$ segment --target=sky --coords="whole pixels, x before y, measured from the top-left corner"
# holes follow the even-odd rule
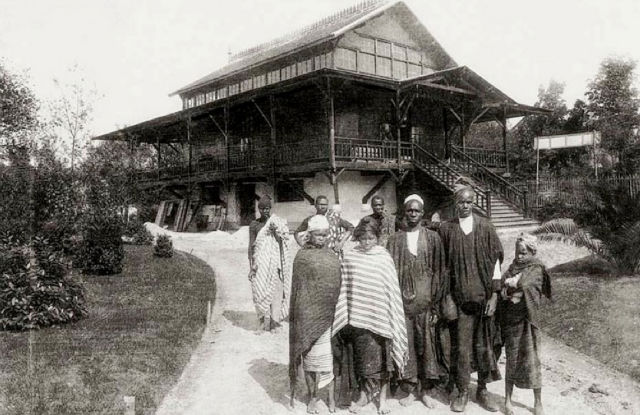
[[[178,110],[182,107],[178,96],[168,97],[170,93],[226,64],[229,52],[236,52],[287,33],[357,3],[352,0],[11,0],[0,0],[0,60],[11,72],[25,75],[36,96],[45,103],[60,94],[52,79],[73,83],[81,75],[87,88],[95,89],[98,94],[90,129],[96,136]],[[623,56],[640,62],[640,1],[636,0],[406,0],[405,2],[456,62],[469,67],[518,102],[531,105],[536,101],[538,89],[552,79],[566,83],[565,98],[570,107],[577,98],[583,99],[588,82],[596,75],[601,60],[610,56]],[[78,68],[76,72],[68,72],[74,65]]]

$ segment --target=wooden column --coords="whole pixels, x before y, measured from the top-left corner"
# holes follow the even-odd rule
[[[465,118],[464,107],[461,108],[460,119],[460,137],[461,145],[463,152],[465,149]]]
[[[402,167],[401,142],[401,131],[402,115],[402,111],[400,99],[400,92],[398,89],[396,92],[396,99],[395,103],[396,113],[396,131],[397,145],[398,169],[402,171]]]
[[[339,205],[339,189],[336,171],[335,148],[335,119],[334,96],[331,87],[331,80],[327,77],[327,91],[328,113],[328,124],[329,142],[330,152],[329,156],[330,164],[330,172],[331,182],[334,192],[334,203]]]
[[[156,140],[157,160],[157,164],[158,162],[157,170],[158,180],[160,179],[161,159],[160,143],[159,139],[159,135],[156,136]]]
[[[276,174],[276,161],[277,147],[276,124],[275,97],[272,94],[269,98],[270,102],[270,132],[272,155],[272,174],[274,187],[273,191],[275,196],[275,188],[276,182],[275,178]]]
[[[502,128],[503,148],[505,155],[505,159],[506,173],[509,173],[509,161],[507,143],[507,120],[506,113],[507,115],[507,110],[506,106],[503,106],[502,109],[501,120]]]
[[[444,155],[445,159],[449,159],[451,156],[451,144],[449,134],[449,130],[447,113],[447,109],[443,107],[442,111],[443,123],[444,141],[445,145],[445,153]]]

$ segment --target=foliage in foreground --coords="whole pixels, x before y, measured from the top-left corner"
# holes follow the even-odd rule
[[[575,216],[577,223],[570,219],[555,219],[544,223],[535,232],[541,239],[556,240],[573,243],[587,248],[592,252],[604,258],[621,271],[627,273],[636,273],[640,271],[640,193],[632,196],[624,186],[611,187],[605,183],[592,186],[589,190],[591,196],[588,202],[576,208],[578,212]]]
[[[104,275],[116,274],[122,271],[122,263],[124,256],[123,242],[121,237],[123,232],[122,223],[119,217],[105,213],[101,214],[94,214],[88,217],[83,227],[83,235],[78,249],[75,263],[85,274]]]
[[[82,285],[72,279],[67,273],[68,268],[61,253],[48,249],[48,241],[37,238],[34,242],[35,251],[25,245],[17,244],[6,236],[0,245],[0,304],[4,304],[0,311],[0,329],[18,331],[61,324],[75,321],[86,315],[84,292]]]
[[[158,235],[156,241],[154,248],[154,255],[163,258],[169,258],[173,256],[173,245],[170,236],[166,235]]]
[[[49,415],[70,414],[121,414],[125,412],[123,396],[135,396],[137,414],[153,414],[165,395],[179,378],[193,351],[199,343],[206,320],[207,302],[215,297],[214,273],[203,261],[186,254],[178,253],[169,261],[150,261],[152,246],[125,246],[126,254],[122,274],[86,279],[88,317],[76,323],[53,329],[36,330],[30,333],[0,333],[0,367],[4,368],[0,381],[0,413],[8,415],[33,414]],[[29,337],[32,345],[31,372],[27,363]]]
[[[151,245],[154,238],[152,234],[147,230],[142,221],[136,219],[130,221],[125,225],[124,236],[129,240],[131,244],[136,245]]]

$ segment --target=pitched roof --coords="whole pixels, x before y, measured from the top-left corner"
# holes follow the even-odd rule
[[[438,49],[438,51],[451,65],[455,65],[452,59],[444,50],[405,4],[401,1],[375,0],[366,0],[352,7],[345,9],[294,32],[270,41],[245,50],[233,55],[229,64],[175,91],[169,95],[181,94],[198,88],[218,79],[238,73],[277,58],[292,54],[306,48],[326,42],[337,37],[392,8],[396,8],[408,16],[407,20],[415,31],[416,29],[422,38]]]

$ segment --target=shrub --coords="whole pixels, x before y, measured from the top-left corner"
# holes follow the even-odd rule
[[[168,235],[158,235],[154,249],[154,255],[163,258],[168,258],[173,256],[173,247],[171,239]]]
[[[64,261],[62,254],[50,250],[47,240],[34,240],[34,246],[38,246],[39,252],[35,252],[26,245],[16,245],[12,243],[0,245],[0,273],[3,277],[0,281],[0,304],[4,304],[0,311],[0,330],[24,330],[76,321],[86,314],[83,286],[67,275],[68,268]]]
[[[93,214],[88,217],[83,225],[82,240],[80,241],[78,250],[75,260],[75,264],[86,274],[106,275],[120,273],[122,269],[122,261],[124,257],[124,251],[122,238],[123,228],[121,220],[117,216],[108,214]]]
[[[640,272],[640,208],[640,192],[632,196],[625,186],[612,187],[606,183],[601,183],[590,187],[588,197],[582,205],[578,207],[579,211],[575,217],[576,224],[570,219],[556,220],[545,223],[535,232],[544,239],[555,239],[574,243],[586,247],[608,261],[622,272],[635,273]],[[576,223],[586,230],[580,230]]]
[[[144,225],[144,223],[138,220],[132,220],[127,223],[125,227],[124,236],[129,239],[131,244],[136,245],[151,245],[153,242],[153,235],[148,231]]]

